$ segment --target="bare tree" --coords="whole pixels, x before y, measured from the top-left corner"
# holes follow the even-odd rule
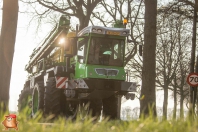
[[[16,34],[18,17],[18,0],[3,0],[3,13],[2,24],[0,40],[0,76],[1,74],[0,83],[0,102],[3,102],[6,107],[3,108],[4,110],[7,109],[9,98],[9,92],[11,73],[12,65],[14,50]]]
[[[35,10],[36,14],[33,18],[37,17],[38,20],[48,17],[52,14],[54,15],[57,13],[65,14],[66,15],[76,17],[79,21],[80,26],[79,27],[80,30],[89,25],[90,17],[94,9],[97,5],[97,4],[101,2],[101,0],[60,0],[62,1],[58,0],[20,0],[23,1],[25,3],[30,4],[33,9]],[[42,7],[38,7],[39,4]]]
[[[186,56],[190,56],[185,53],[182,53],[180,60],[179,67],[174,83],[176,86],[175,88],[174,86],[175,93],[176,91],[178,96],[179,94],[179,99],[178,101],[180,105],[180,118],[183,118],[184,116],[184,101],[187,97],[188,98],[189,93],[188,86],[186,82],[186,77],[189,72],[189,65],[188,65],[184,62],[186,61],[184,57]],[[174,102],[175,104],[176,106],[176,102]],[[179,90],[176,90],[177,89]]]
[[[105,26],[107,26],[115,24],[117,22],[121,22],[122,25],[122,22],[123,18],[127,18],[129,22],[126,27],[130,29],[130,35],[129,37],[130,41],[131,42],[127,43],[127,47],[125,56],[125,60],[126,64],[129,64],[129,60],[130,62],[132,58],[133,59],[137,52],[137,49],[138,45],[142,45],[143,43],[143,30],[144,22],[143,9],[144,5],[143,0],[141,0],[138,2],[137,2],[134,0],[125,0],[121,1],[121,0],[116,1],[110,0],[112,1],[108,1],[102,0],[102,2],[100,4],[104,11],[97,11],[92,13],[92,15],[93,19],[90,21],[97,20]],[[92,24],[94,25],[93,21]]]
[[[174,20],[173,17],[177,17],[173,15],[165,18],[162,15],[162,19],[161,22],[157,25],[159,25],[158,32],[158,39],[157,58],[157,82],[156,80],[158,87],[164,88],[163,89],[164,93],[163,112],[163,119],[167,119],[167,115],[168,97],[168,92],[170,85],[174,78],[178,65],[179,61],[179,56],[180,56],[179,52],[181,45],[176,44],[178,43],[177,38],[178,31],[176,27],[177,25],[175,24],[178,19]],[[159,18],[158,21],[160,21],[160,16],[157,18]]]
[[[175,117],[176,115],[177,95],[181,96],[180,97],[179,101],[180,103],[180,118],[183,118],[184,116],[184,112],[183,108],[184,100],[187,96],[189,93],[187,86],[186,79],[186,77],[188,73],[189,69],[190,51],[189,52],[190,47],[188,46],[190,43],[190,34],[187,34],[187,32],[189,32],[187,28],[189,24],[188,21],[190,20],[187,20],[183,18],[184,19],[178,19],[177,26],[178,31],[177,36],[178,34],[178,39],[179,51],[178,51],[180,56],[179,57],[179,63],[178,68],[175,74],[175,78],[173,83],[174,95],[174,107]]]
[[[190,72],[191,73],[195,71],[194,69],[195,59],[196,40],[196,17],[197,17],[195,5],[194,0],[178,0],[180,1],[175,1],[164,6],[158,10],[160,14],[162,12],[168,15],[177,14],[180,16],[184,17],[187,20],[191,20],[191,25],[193,25],[193,27],[188,27],[189,32],[189,33],[187,34],[192,33],[192,46],[191,48],[192,50],[188,52],[191,52]],[[189,93],[190,101],[190,114],[192,115],[193,112],[195,107],[196,96],[197,92],[196,93],[196,88],[194,88],[190,87],[190,92],[186,92],[188,93]],[[184,91],[184,87],[185,83],[183,82],[182,81],[179,87],[178,87],[180,90],[180,103],[181,110],[180,112],[182,118],[183,111],[183,101],[186,94]],[[184,81],[183,78],[184,75],[186,78],[187,74],[183,75],[185,73],[181,73],[180,76],[181,77],[180,79]],[[185,72],[181,68],[184,68],[183,64],[180,63],[180,69],[179,71]],[[192,29],[193,30],[189,30],[190,29]],[[186,26],[188,26],[187,24]]]

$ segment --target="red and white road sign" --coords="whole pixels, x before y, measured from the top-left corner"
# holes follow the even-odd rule
[[[187,83],[191,86],[198,86],[198,74],[196,73],[192,73],[188,75],[187,79]]]
[[[67,77],[55,77],[56,79],[56,88],[66,88],[67,86],[66,87],[67,82],[65,82],[69,80],[68,79]]]

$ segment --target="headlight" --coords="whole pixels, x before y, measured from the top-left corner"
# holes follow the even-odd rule
[[[124,31],[122,34],[125,35],[128,33]]]
[[[96,29],[94,28],[91,30],[94,32],[96,32]]]
[[[58,44],[63,44],[65,42],[65,38],[61,38]]]
[[[102,29],[98,29],[97,31],[98,33],[102,33]]]

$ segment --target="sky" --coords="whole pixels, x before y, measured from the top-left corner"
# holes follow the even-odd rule
[[[34,21],[29,25],[30,20],[32,16],[27,16],[27,14],[23,13],[26,9],[22,4],[23,3],[19,2],[19,9],[20,13],[18,15],[18,23],[16,40],[15,47],[15,51],[13,61],[12,72],[10,86],[10,95],[9,110],[12,111],[17,111],[18,100],[19,94],[20,94],[28,74],[25,70],[25,66],[28,62],[29,61],[29,57],[31,54],[34,48],[42,41],[52,28],[48,25],[42,25],[38,32],[34,31],[36,26]],[[124,105],[123,103],[123,107],[129,106],[129,105],[134,108],[134,107],[139,106],[139,102],[137,98],[136,100],[132,101],[127,101]],[[159,98],[157,100],[157,104],[161,104],[159,105],[162,106],[162,99],[163,101],[161,94],[158,94]],[[2,20],[2,10],[0,10],[0,17]],[[169,103],[169,107],[172,107],[172,103]],[[2,7],[2,2],[0,2],[0,6]],[[1,19],[0,22],[2,21]]]

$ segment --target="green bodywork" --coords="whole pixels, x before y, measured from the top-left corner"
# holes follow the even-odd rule
[[[121,80],[125,80],[125,72],[123,67],[115,67],[109,66],[93,65],[85,64],[81,64],[78,62],[77,61],[76,67],[75,78],[90,78],[105,79],[110,79]],[[100,75],[96,73],[95,68],[102,68],[111,69],[115,69],[119,71],[118,75],[114,76]]]
[[[33,111],[35,114],[38,110],[39,98],[38,91],[35,91],[33,98],[33,107],[32,105],[33,109]]]

